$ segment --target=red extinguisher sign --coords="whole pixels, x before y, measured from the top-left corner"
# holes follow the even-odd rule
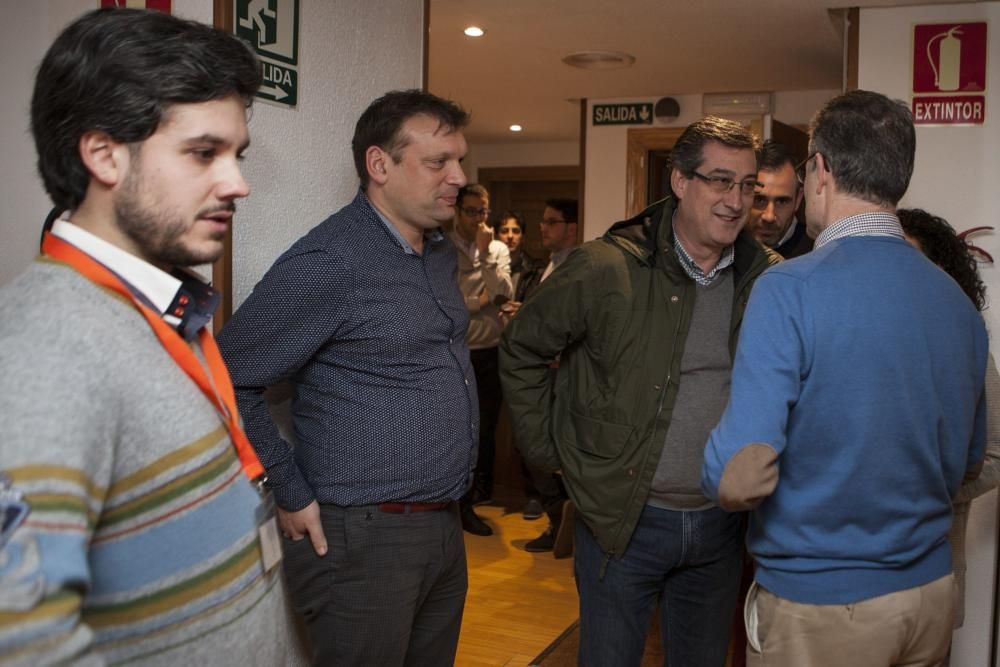
[[[982,125],[985,118],[986,71],[988,47],[986,22],[928,24],[914,25],[912,62],[913,82],[912,86],[914,121],[919,124],[954,125]]]

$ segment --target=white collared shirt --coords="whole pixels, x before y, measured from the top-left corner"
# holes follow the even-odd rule
[[[567,259],[570,253],[577,245],[560,250],[551,254],[550,261],[546,267],[539,281],[539,283],[547,279],[555,269]]]
[[[147,262],[66,220],[57,220],[52,227],[51,233],[84,252],[118,275],[146,297],[168,323],[175,326],[181,320],[166,313],[182,284],[180,280]]]
[[[787,242],[791,237],[792,237],[796,230],[797,224],[798,226],[797,216],[793,216],[793,218],[782,238],[772,247],[776,248]]]

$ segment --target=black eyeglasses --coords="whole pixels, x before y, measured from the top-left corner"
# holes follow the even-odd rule
[[[486,208],[462,207],[461,209],[462,213],[468,217],[472,218],[483,217],[488,217],[492,211],[490,209]]]
[[[759,184],[757,180],[752,178],[741,181],[737,181],[729,177],[719,176],[706,176],[696,171],[692,171],[692,175],[698,178],[707,184],[711,190],[719,194],[724,194],[729,192],[734,186],[739,185],[741,195],[748,196],[754,194],[755,189]]]
[[[809,162],[813,160],[818,155],[822,155],[821,151],[813,151],[800,163],[795,168],[795,172],[800,184],[804,184],[805,174],[805,169]],[[825,155],[824,158],[824,170],[829,171],[828,161]]]

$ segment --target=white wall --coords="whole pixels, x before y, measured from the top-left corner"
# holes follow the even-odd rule
[[[19,3],[8,11],[14,16],[0,23],[0,37],[2,41],[5,67],[0,68],[0,86],[6,93],[0,97],[0,184],[0,198],[5,208],[0,223],[0,284],[6,283],[23,269],[37,253],[41,224],[50,206],[35,171],[35,153],[29,133],[29,108],[34,70],[51,38],[47,29],[47,9],[42,3]]]
[[[840,94],[841,90],[826,90],[794,91],[779,91],[774,94],[773,103],[773,118],[786,124],[801,125],[807,125],[817,110],[833,97]]]
[[[579,143],[574,141],[566,142],[533,142],[514,141],[507,143],[470,144],[469,152],[463,164],[466,175],[470,182],[479,182],[478,170],[482,168],[535,166],[562,166],[579,164]]]
[[[1000,207],[1000,133],[997,129],[997,119],[1000,115],[1000,51],[997,47],[1000,36],[1000,2],[861,10],[859,41],[859,86],[910,102],[911,92],[912,26],[917,23],[988,21],[991,42],[987,67],[986,125],[978,127],[918,127],[916,164],[909,190],[901,203],[902,207],[921,207],[947,219],[959,230],[980,225],[1000,225],[997,212]],[[952,663],[953,667],[980,666],[988,663],[991,628],[989,624],[995,588],[994,572],[997,538],[997,495],[990,493],[974,502],[966,544],[969,561],[965,627],[956,633]],[[1000,275],[994,265],[980,265],[980,271],[995,304],[985,312],[992,336],[995,358],[1000,325],[1000,282]],[[999,231],[974,237],[975,242],[1000,261],[1000,235]]]
[[[423,30],[422,3],[411,0],[300,0],[299,107],[293,109],[257,102],[250,124],[252,142],[244,168],[253,193],[238,209],[233,234],[233,306],[238,306],[274,260],[297,238],[354,198],[359,184],[349,147],[355,124],[362,111],[376,98],[390,89],[421,87]]]
[[[680,106],[680,115],[671,123],[656,121],[653,126],[612,125],[595,127],[591,123],[594,104],[644,102],[654,102],[662,96],[653,97],[588,100],[586,156],[585,206],[584,240],[590,240],[603,234],[611,224],[624,218],[626,211],[626,188],[627,134],[631,127],[683,127],[702,117],[702,96],[698,94],[673,96]],[[774,118],[788,124],[806,124],[817,109],[827,100],[839,92],[831,90],[779,91],[774,94]]]

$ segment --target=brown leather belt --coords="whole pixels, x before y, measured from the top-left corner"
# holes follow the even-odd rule
[[[377,506],[379,510],[386,513],[401,514],[432,511],[438,511],[446,509],[452,503],[448,502],[440,502],[438,503],[382,503]]]

